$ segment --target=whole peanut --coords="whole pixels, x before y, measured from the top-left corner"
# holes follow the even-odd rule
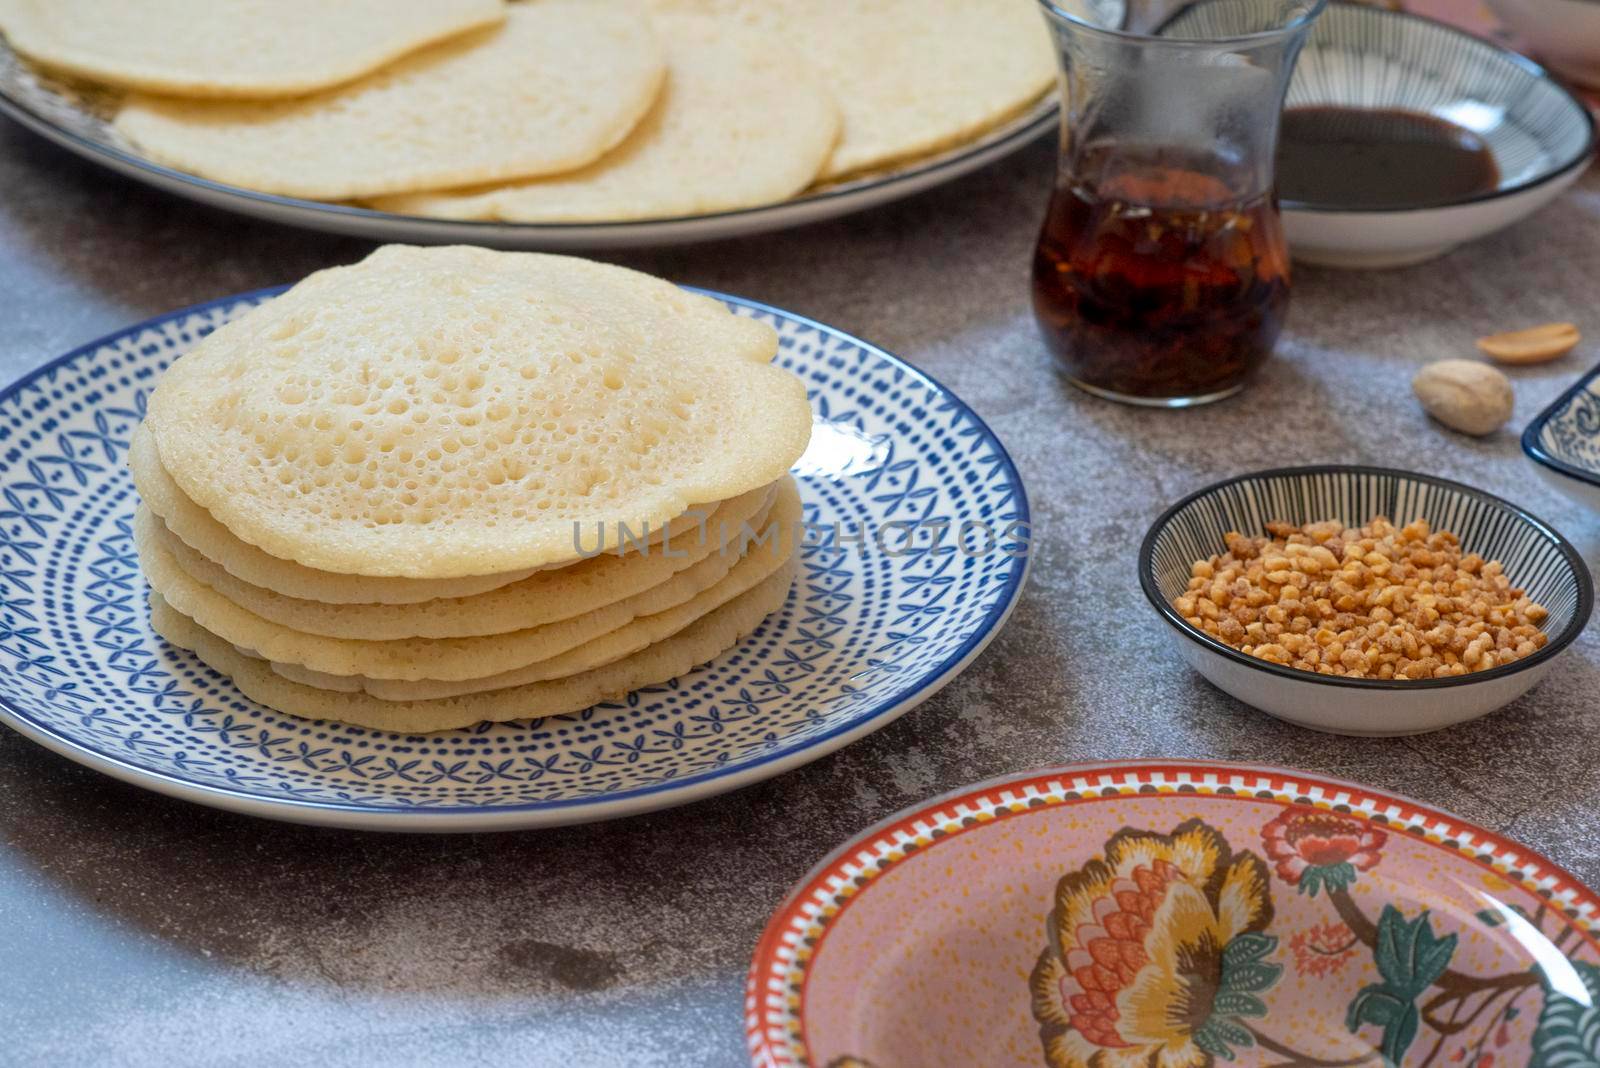
[[[1492,433],[1506,422],[1512,414],[1514,397],[1511,384],[1504,374],[1484,363],[1458,359],[1449,359],[1428,364],[1418,371],[1412,382],[1413,390],[1427,413],[1443,424],[1466,434],[1480,436]]]

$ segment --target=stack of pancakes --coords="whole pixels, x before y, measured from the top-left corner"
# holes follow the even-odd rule
[[[801,382],[771,364],[777,339],[770,327],[647,275],[572,258],[471,250],[386,247],[355,266],[321,272],[214,332],[163,374],[129,452],[141,502],[134,531],[158,632],[232,678],[248,697],[289,713],[411,733],[570,712],[673,677],[729,648],[784,602],[795,572],[800,500],[787,471],[807,445],[811,418]]]

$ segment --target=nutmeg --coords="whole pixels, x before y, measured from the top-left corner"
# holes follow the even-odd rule
[[[1484,363],[1458,359],[1449,359],[1427,364],[1417,372],[1412,382],[1413,390],[1427,413],[1440,422],[1463,433],[1480,436],[1492,433],[1506,422],[1512,414],[1514,397],[1511,383],[1503,373]]]

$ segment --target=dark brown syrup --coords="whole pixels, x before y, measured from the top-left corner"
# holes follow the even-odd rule
[[[1501,178],[1492,152],[1480,136],[1460,125],[1429,115],[1397,109],[1362,109],[1334,106],[1308,106],[1287,109],[1282,116],[1277,168],[1280,200],[1329,207],[1391,209],[1447,204],[1471,198],[1496,188]]]

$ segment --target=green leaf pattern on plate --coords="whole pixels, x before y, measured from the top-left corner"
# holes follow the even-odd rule
[[[1223,950],[1218,989],[1212,1004],[1212,1013],[1193,1035],[1194,1044],[1207,1053],[1230,1061],[1236,1058],[1233,1047],[1248,1047],[1254,1044],[1253,1034],[1239,1022],[1238,1017],[1265,1017],[1267,1005],[1256,995],[1270,989],[1282,975],[1283,965],[1263,962],[1278,946],[1277,937],[1256,932],[1248,932],[1233,938]]]
[[[1445,971],[1458,943],[1455,933],[1440,938],[1433,931],[1427,909],[1408,921],[1393,905],[1386,905],[1379,920],[1374,957],[1382,982],[1365,986],[1350,1003],[1345,1025],[1353,1033],[1366,1023],[1382,1028],[1381,1051],[1387,1064],[1398,1065],[1416,1037],[1421,1022],[1415,999],[1435,983]]]

